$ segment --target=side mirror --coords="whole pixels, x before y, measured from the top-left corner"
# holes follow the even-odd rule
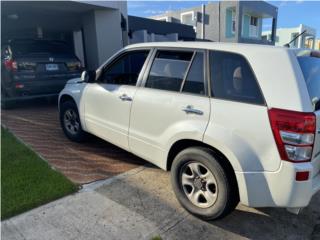
[[[88,83],[92,83],[95,82],[96,78],[96,71],[88,70],[90,71],[83,71],[81,75],[81,81]]]

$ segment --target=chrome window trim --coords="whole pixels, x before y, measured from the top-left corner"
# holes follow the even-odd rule
[[[144,50],[149,51],[148,55],[144,63],[138,76],[137,81],[135,87],[138,87],[141,83],[141,79],[143,75],[146,65],[150,58],[152,53],[153,49],[152,47],[134,47],[136,48],[123,49],[114,55],[103,64],[96,70],[97,77],[96,78],[96,83],[99,84],[109,84],[107,83],[102,83],[99,79],[104,70],[113,64],[123,56],[126,54],[127,54],[134,51],[142,51]],[[114,84],[112,85],[118,85],[131,86],[133,85],[118,84]]]
[[[142,87],[146,89],[155,90],[172,93],[173,92],[180,94],[192,95],[202,97],[209,97],[210,92],[208,86],[209,79],[208,79],[206,75],[207,70],[206,67],[207,60],[206,53],[207,50],[202,48],[193,48],[167,47],[154,47],[152,55],[149,60],[148,65],[146,66],[142,81],[140,87]],[[196,52],[202,52],[204,55],[204,62],[203,67],[204,75],[205,95],[183,92],[182,91],[181,86],[179,91],[172,91],[160,89],[156,89],[150,88],[145,87],[153,62],[154,62],[157,51],[168,51],[193,52],[193,54],[186,72],[186,76],[184,76],[184,81],[183,79],[182,86],[183,86],[185,78],[188,76],[191,65]]]

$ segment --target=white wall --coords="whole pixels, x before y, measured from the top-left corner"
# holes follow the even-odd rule
[[[74,45],[74,49],[76,56],[80,59],[82,66],[85,66],[84,51],[83,40],[82,31],[80,30],[78,31],[74,31],[73,34]]]
[[[178,41],[178,34],[176,33],[169,34],[163,35],[151,33],[149,33],[145,30],[141,30],[133,32],[132,31],[132,36],[129,40],[130,44],[148,42],[159,42],[174,41]]]
[[[85,53],[87,61],[87,69],[93,70],[97,68],[110,57],[116,52],[122,48],[123,46],[122,32],[120,24],[121,24],[121,16],[119,10],[107,9],[105,10],[97,10],[86,13],[83,17],[84,42],[85,44]]]
[[[122,37],[122,32],[120,24],[121,22],[121,16],[119,11],[115,10],[96,10],[95,13],[95,29],[97,37],[97,41],[98,63],[99,65],[104,62],[117,51],[121,49],[124,45]]]
[[[316,31],[315,29],[302,24],[301,23],[298,27],[292,28],[278,28],[276,32],[276,35],[279,40],[279,41],[274,44],[277,46],[283,46],[288,43],[292,40],[292,34],[297,33],[299,34],[306,30],[306,33],[303,35],[307,36],[310,35],[315,37],[316,35]],[[299,37],[297,40],[297,47],[299,48],[303,48],[304,46],[303,40],[302,42],[303,37]],[[263,32],[263,35],[269,33],[271,32]],[[292,42],[291,46],[293,44]]]

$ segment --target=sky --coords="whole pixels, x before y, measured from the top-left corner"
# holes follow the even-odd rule
[[[320,38],[320,1],[308,1],[299,0],[295,1],[266,1],[278,7],[278,28],[297,27],[301,23],[307,25],[316,29],[317,33],[317,38]],[[161,14],[169,10],[176,10],[198,6],[202,4],[206,4],[211,1],[136,1],[128,0],[128,11],[129,15],[144,17]],[[267,23],[265,27],[268,28]],[[267,30],[269,29],[262,29]]]

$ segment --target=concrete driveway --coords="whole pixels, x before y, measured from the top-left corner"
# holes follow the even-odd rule
[[[192,216],[183,210],[178,203],[171,189],[169,174],[159,169],[147,166],[137,168],[107,180],[86,185],[80,192],[43,206],[8,220],[2,223],[2,239],[37,239],[41,240],[46,239],[58,240],[63,239],[151,239],[155,236],[160,236],[164,239],[248,239],[320,239],[320,193],[313,198],[310,206],[303,211],[299,216],[293,215],[282,209],[253,209],[239,205],[232,214],[221,220],[209,222],[202,221]]]

